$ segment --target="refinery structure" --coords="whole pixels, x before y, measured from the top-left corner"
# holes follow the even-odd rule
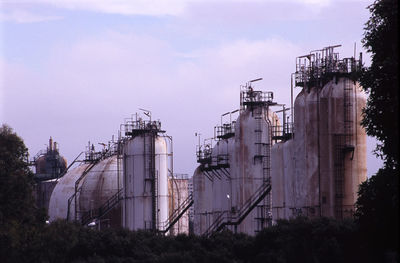
[[[36,193],[38,205],[48,209],[49,220],[63,219],[77,221],[89,227],[123,227],[133,230],[145,229],[165,234],[193,233],[208,236],[224,229],[253,235],[264,228],[272,225],[277,219],[289,219],[297,216],[318,217],[324,216],[340,219],[353,216],[358,186],[366,177],[366,133],[360,125],[362,112],[367,99],[355,79],[362,66],[361,55],[357,61],[354,57],[341,59],[335,51],[336,45],[313,51],[296,59],[296,71],[291,75],[292,85],[288,90],[291,94],[291,105],[280,104],[272,92],[256,90],[254,83],[262,79],[251,80],[240,88],[240,107],[221,116],[221,123],[214,128],[214,137],[199,142],[196,148],[198,166],[194,171],[193,177],[173,173],[173,139],[162,130],[160,121],[152,120],[150,111],[144,111],[145,118],[135,114],[122,124],[117,139],[113,139],[98,152],[89,142],[86,150],[78,155],[69,166],[59,152],[57,145],[51,141],[47,150],[38,154],[32,161],[36,168]],[[294,89],[301,89],[295,99],[293,95]]]

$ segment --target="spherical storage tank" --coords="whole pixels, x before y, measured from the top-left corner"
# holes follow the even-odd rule
[[[85,170],[92,164],[85,163],[78,166],[67,172],[67,174],[59,180],[51,196],[49,208],[49,216],[50,222],[59,219],[80,220],[83,213],[96,209],[106,203],[111,197],[117,193],[120,188],[119,183],[117,163],[117,156],[113,155],[100,161],[84,174]],[[116,226],[121,225],[119,206],[107,214],[107,224]],[[77,209],[75,209],[75,184],[82,175],[84,175],[78,186],[78,191],[76,197]],[[106,217],[100,220],[106,220]]]
[[[85,212],[101,207],[103,205],[121,189],[121,180],[118,175],[118,170],[117,155],[114,155],[101,161],[97,164],[88,172],[83,181],[79,197],[79,206],[80,216]],[[101,216],[99,220],[103,221],[103,225],[117,226],[121,226],[121,212],[119,205],[106,214]]]
[[[54,189],[50,198],[48,213],[49,215],[49,221],[53,221],[57,219],[71,219],[75,218],[75,213],[74,215],[75,207],[75,202],[71,202],[70,206],[68,208],[68,200],[75,192],[75,183],[83,173],[89,164],[85,163],[70,170],[59,180]]]
[[[124,160],[123,163],[124,170],[123,181],[124,186],[123,217],[123,226],[132,230],[144,229],[163,230],[168,217],[168,159],[167,142],[165,137],[159,136],[151,132],[145,132],[130,139],[124,142],[123,149]]]

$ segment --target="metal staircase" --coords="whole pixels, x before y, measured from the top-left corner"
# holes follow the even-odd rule
[[[87,211],[82,214],[81,221],[82,225],[85,225],[92,221],[96,219],[102,218],[104,216],[109,212],[115,207],[116,207],[123,198],[123,189],[120,189],[117,193],[112,196],[103,204],[98,208]]]
[[[168,220],[164,222],[163,230],[159,230],[160,233],[165,233],[169,231],[171,227],[175,226],[174,225],[194,203],[193,196],[191,193],[179,206],[177,209],[175,209],[168,219]]]
[[[217,232],[221,230],[228,225],[232,225],[236,226],[240,224],[247,216],[265,197],[265,196],[269,194],[271,190],[271,184],[269,178],[263,182],[263,183],[238,211],[234,217],[226,211],[220,214],[220,215],[213,223],[205,232],[204,235],[208,237]]]

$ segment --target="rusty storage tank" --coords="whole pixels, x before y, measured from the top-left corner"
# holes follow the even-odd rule
[[[62,177],[67,168],[67,162],[65,158],[60,155],[58,146],[57,142],[53,142],[52,136],[49,140],[49,145],[46,150],[42,150],[34,157],[33,162],[35,166],[35,171],[34,178],[35,182],[34,187],[34,194],[36,201],[37,207],[47,209],[48,211],[50,198],[55,186],[57,182],[57,178]]]
[[[275,115],[266,105],[253,108],[248,108],[241,113],[237,120],[235,138],[235,149],[233,155],[233,162],[231,163],[232,185],[232,211],[237,214],[254,196],[257,191],[270,176],[269,169],[270,162],[271,132],[271,123],[277,123],[278,119]],[[269,224],[269,211],[271,204],[271,198],[268,194],[250,213],[236,228],[236,231],[253,235]]]
[[[81,186],[79,197],[79,208],[78,212],[81,219],[84,218],[85,222],[83,223],[90,223],[89,221],[94,221],[102,227],[121,227],[121,207],[119,203],[113,207],[110,206],[114,204],[114,199],[118,200],[117,196],[122,187],[122,178],[119,178],[118,160],[117,155],[113,155],[98,162],[93,168],[89,170],[85,177]]]
[[[198,235],[205,233],[210,226],[212,222],[212,178],[211,178],[203,172],[201,167],[197,167],[194,173],[193,178],[193,195],[194,203],[193,207],[194,213],[194,233]]]
[[[226,138],[217,136],[218,142],[212,147],[211,156],[205,156],[207,151],[198,151],[198,161],[200,165],[196,170],[193,177],[194,193],[194,208],[195,214],[194,219],[195,233],[208,235],[223,228],[227,228],[233,231],[253,235],[267,225],[270,206],[270,197],[265,197],[268,188],[266,183],[269,179],[269,151],[271,144],[271,122],[279,122],[274,113],[268,109],[274,95],[270,92],[253,91],[249,84],[241,93],[241,109],[240,114],[235,123],[234,131]],[[225,169],[218,169],[218,161],[225,158],[227,161]],[[209,216],[210,208],[213,216]],[[208,200],[211,195],[213,200]]]
[[[212,214],[213,212],[212,221],[216,220],[221,214],[230,211],[231,190],[231,186],[229,166],[229,156],[231,152],[232,154],[233,138],[229,139],[223,139],[218,141],[214,146],[212,150],[211,157],[211,168],[210,173],[213,177],[212,184]]]
[[[53,221],[57,219],[61,219],[74,220],[86,225],[90,223],[98,228],[110,227],[121,227],[121,221],[119,201],[121,199],[119,195],[114,199],[117,194],[120,194],[122,185],[118,167],[117,148],[117,144],[113,143],[106,149],[102,151],[96,152],[93,145],[88,147],[88,149],[85,153],[85,158],[79,159],[80,155],[76,158],[81,164],[69,170],[63,177],[59,179],[50,199],[49,214],[49,220]]]
[[[34,158],[35,169],[35,173],[34,177],[35,181],[43,181],[51,179],[57,178],[63,174],[67,167],[67,161],[64,157],[59,154],[59,150],[57,142],[53,142],[53,140],[51,136],[49,140],[49,145],[46,150],[40,151]]]
[[[362,109],[365,105],[366,99],[358,84],[351,80],[351,73],[357,70],[358,63],[354,58],[339,60],[337,53],[333,53],[333,47],[329,47],[309,58],[317,58],[309,65],[299,67],[297,82],[303,88],[295,100],[294,109],[294,140],[280,143],[273,147],[272,152],[277,155],[283,155],[274,157],[278,161],[272,163],[273,182],[277,183],[279,187],[275,189],[273,203],[274,219],[285,218],[301,215],[310,217],[327,216],[339,219],[352,216],[357,195],[357,189],[359,184],[366,179],[366,135],[364,130],[360,125]],[[320,71],[323,64],[325,72]],[[281,187],[283,180],[286,187]],[[311,74],[317,74],[311,78]],[[282,166],[286,167],[283,171]]]
[[[155,231],[160,230],[164,230],[169,214],[168,199],[168,160],[167,137],[161,136],[161,123],[158,121],[146,121],[136,118],[137,119],[125,124],[125,134],[127,136],[123,144],[123,183],[124,187],[123,214],[123,226],[132,230],[147,229]]]
[[[172,177],[171,174],[168,178],[168,183],[169,205],[169,217],[171,217],[174,211],[184,204],[185,201],[189,196],[188,180],[189,181],[187,174],[174,174]],[[189,234],[189,211],[186,211],[180,219],[171,228],[169,232],[171,235],[182,234]]]

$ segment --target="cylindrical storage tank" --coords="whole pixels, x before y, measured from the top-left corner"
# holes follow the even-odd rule
[[[255,136],[256,124],[254,119],[250,110],[246,110],[241,112],[236,121],[235,134],[235,139],[234,160],[231,167],[232,175],[232,211],[237,213],[232,214],[235,217],[240,210],[255,191],[254,182],[255,178],[262,180],[261,167],[260,161],[255,164],[254,157],[256,154]],[[254,230],[256,224],[253,213],[250,213],[237,228],[238,232],[246,233],[251,235],[254,234]]]
[[[314,87],[309,89],[305,88],[297,96],[294,107],[295,118],[294,127],[295,132],[293,142],[286,142],[285,146],[292,148],[284,152],[284,162],[293,163],[294,172],[285,171],[286,198],[286,206],[292,211],[288,217],[301,215],[310,217],[319,216],[335,217],[339,219],[347,216],[351,216],[356,199],[358,186],[366,177],[366,146],[365,142],[366,138],[365,131],[360,125],[362,110],[366,100],[365,95],[357,85],[346,77],[328,82],[322,89]],[[289,162],[286,158],[294,160]]]
[[[362,109],[366,103],[366,96],[359,86],[349,79],[340,77],[337,81],[333,80],[326,84],[321,93],[321,101],[327,100],[328,116],[325,122],[321,123],[322,130],[321,135],[327,134],[328,140],[321,140],[321,158],[329,158],[329,163],[323,163],[321,173],[328,176],[322,178],[321,188],[323,215],[335,217],[339,219],[346,217],[351,217],[354,212],[354,204],[357,199],[358,185],[366,179],[366,136],[364,128],[360,124],[362,117]],[[323,108],[321,112],[325,112]]]
[[[294,176],[295,174],[296,158],[297,156],[295,152],[293,151],[295,143],[293,139],[284,143],[283,148],[283,170],[284,176],[282,180],[284,187],[283,192],[284,190],[283,205],[283,215],[279,214],[285,219],[289,219],[292,215],[291,208],[295,206],[293,205],[295,202],[293,192],[295,188]]]
[[[144,133],[126,141],[123,146],[124,162],[123,160],[124,174],[123,178],[124,190],[123,215],[123,226],[132,230],[145,229],[154,229],[163,230],[165,224],[168,218],[168,182],[167,144],[165,138],[149,133]]]
[[[169,202],[169,216],[171,216],[183,203],[187,199],[189,194],[188,189],[188,178],[185,176],[176,175],[172,176],[169,176],[168,180]],[[189,211],[186,211],[174,225],[174,226],[170,228],[169,233],[170,235],[185,234],[189,234]]]
[[[306,124],[305,134],[306,168],[304,176],[297,184],[300,195],[301,211],[302,215],[312,217],[318,215],[319,205],[319,192],[321,176],[320,171],[320,128],[322,119],[327,117],[321,115],[319,112],[319,89],[313,87],[307,95],[306,100],[305,111],[306,115],[304,120]]]
[[[298,185],[300,184],[304,184],[304,179],[306,172],[306,150],[305,146],[306,126],[306,103],[307,93],[305,89],[302,89],[300,93],[297,96],[294,103],[294,135],[292,147],[295,156],[293,173],[291,177],[291,185],[295,186],[292,188],[286,188],[287,192],[290,197],[287,206],[291,211],[287,217],[295,217],[300,214],[300,208],[302,204],[301,197]],[[289,177],[285,184],[288,185]]]
[[[99,208],[103,205],[118,192],[122,185],[119,181],[117,158],[116,154],[101,161],[97,164],[88,172],[83,181],[79,201],[81,215],[85,212]],[[114,226],[121,226],[121,215],[120,204],[101,218],[105,225]]]
[[[351,173],[345,173],[345,182],[350,182],[346,184],[344,200],[343,199],[344,212],[343,217],[350,217],[354,211],[354,205],[358,197],[358,193],[359,185],[367,179],[367,164],[366,166],[367,159],[366,152],[367,154],[366,138],[367,138],[365,129],[360,124],[363,118],[363,110],[366,106],[367,96],[360,85],[357,82],[354,86],[354,105],[352,114],[353,118],[354,131],[352,138],[352,142],[355,147],[354,153],[351,153],[347,160],[350,165],[345,171],[351,171]]]
[[[273,186],[271,190],[272,194],[271,196],[272,200],[272,213],[274,221],[284,218],[284,214],[285,194],[285,180],[284,182],[285,177],[284,168],[285,163],[284,160],[283,148],[285,144],[283,143],[277,143],[272,146],[271,151],[271,182],[272,186]]]
[[[84,163],[70,170],[61,178],[59,180],[52,193],[49,204],[49,208],[48,212],[49,216],[49,221],[53,221],[57,219],[66,219],[75,220],[75,197],[71,198],[75,193],[75,183],[80,177],[88,166],[89,164]],[[70,198],[70,206],[68,201]],[[78,201],[79,199],[79,192],[78,194]]]
[[[227,140],[219,140],[214,146],[211,153],[211,157],[212,161],[210,173],[214,176],[212,183],[212,205],[213,221],[217,219],[224,210],[224,206],[226,206],[226,201],[227,197],[223,189],[226,182],[226,177],[223,173],[219,166],[219,158],[227,154]]]
[[[194,216],[194,233],[197,235],[202,235],[207,229],[207,219],[205,213],[207,212],[209,203],[207,204],[208,199],[206,195],[207,194],[206,189],[206,180],[210,180],[205,177],[205,176],[201,170],[201,166],[196,168],[193,177],[193,196],[194,202],[193,206]]]
[[[231,164],[232,190],[232,211],[239,211],[254,194],[268,176],[267,172],[271,167],[263,167],[269,163],[265,158],[268,158],[269,147],[271,147],[270,134],[271,129],[270,124],[276,122],[276,115],[265,107],[256,107],[252,109],[249,108],[241,112],[236,122],[234,151]],[[237,228],[237,231],[253,235],[264,226],[263,225],[261,218],[266,216],[267,197],[263,199],[250,213]]]
[[[228,212],[232,211],[232,173],[232,169],[231,169],[233,157],[234,147],[235,138],[233,137],[227,139],[225,145],[224,143],[224,148],[226,148],[226,152],[228,157],[229,168],[224,169],[225,173],[229,174],[228,175],[225,179],[222,189],[222,193],[226,198],[225,197],[225,201],[223,204],[223,210]]]

